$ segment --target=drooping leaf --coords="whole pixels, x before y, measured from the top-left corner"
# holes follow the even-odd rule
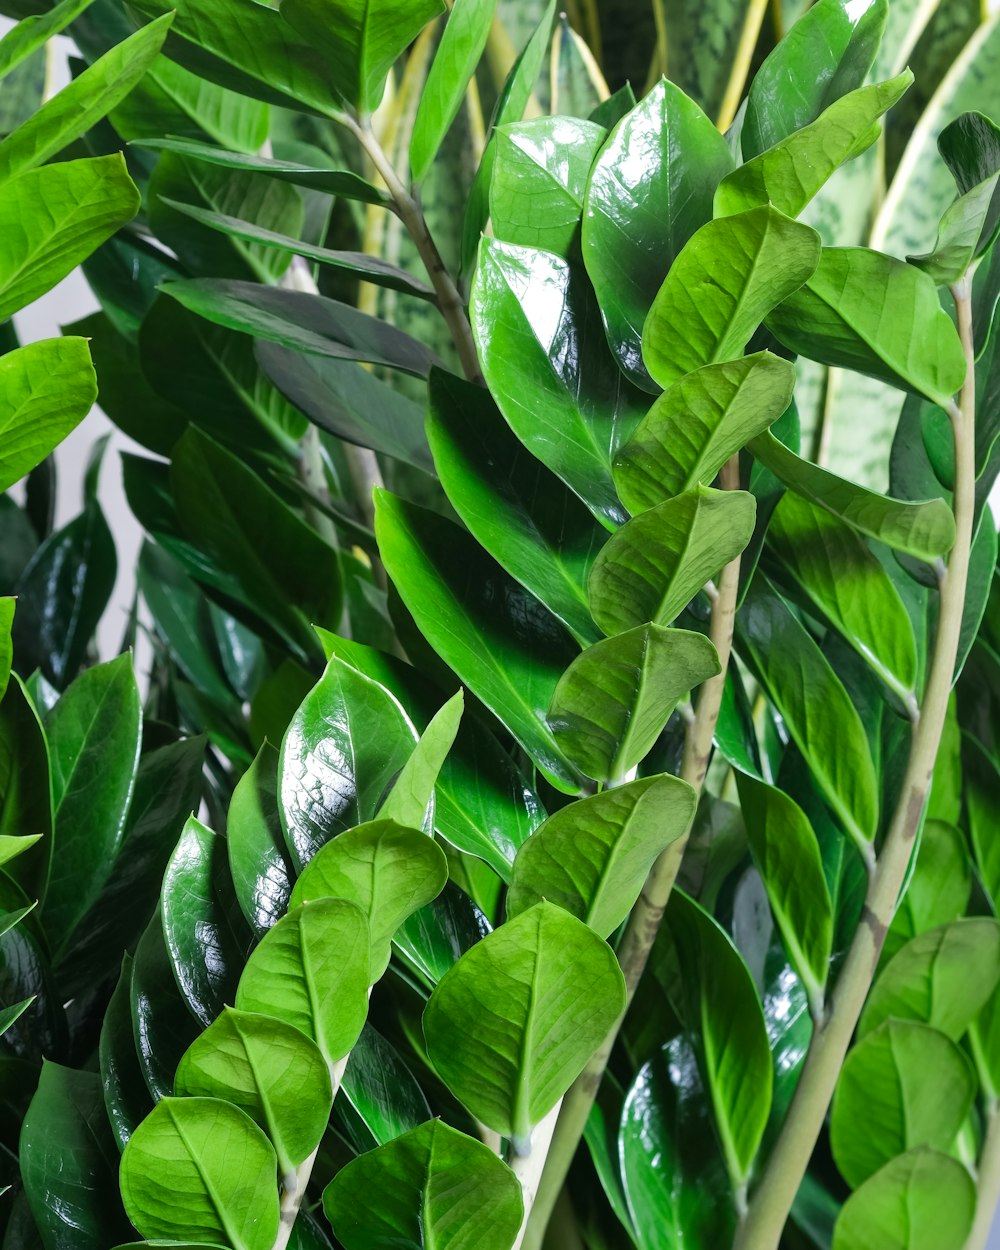
[[[277,782],[278,753],[266,742],[261,748],[253,763],[235,787],[228,814],[226,839],[233,886],[245,917],[258,935],[270,928],[287,910],[294,874],[285,846],[278,807]]]

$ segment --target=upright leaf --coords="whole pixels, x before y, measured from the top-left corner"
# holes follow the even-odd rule
[[[378,812],[379,818],[393,821],[415,828],[423,828],[431,819],[436,781],[446,758],[454,744],[463,712],[464,700],[463,692],[459,691],[441,707],[428,724],[407,762],[394,782],[388,796]]]
[[[234,890],[247,920],[258,935],[270,928],[287,910],[294,874],[284,842],[277,795],[277,775],[278,753],[265,742],[252,764],[235,787],[228,814],[226,841]]]

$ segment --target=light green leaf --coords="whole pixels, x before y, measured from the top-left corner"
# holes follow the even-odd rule
[[[719,660],[713,644],[700,633],[646,624],[595,644],[578,656],[564,673],[553,694],[547,718],[558,743],[586,775],[602,781],[619,781],[646,756],[681,698],[700,683],[719,672]]]
[[[0,835],[0,867],[22,853],[38,842],[42,836],[42,834],[20,836],[12,835]]]
[[[857,1187],[897,1155],[921,1145],[948,1152],[971,1107],[977,1086],[970,1063],[958,1045],[941,1032],[919,1022],[889,1019],[857,1044],[849,1054],[841,1072],[831,1110],[830,1143],[836,1164],[851,1187]]]
[[[624,981],[613,952],[590,928],[554,904],[542,902],[512,919],[471,948],[439,982],[424,1012],[423,1023],[429,1057],[448,1087],[482,1123],[505,1136],[513,1136],[526,1152],[533,1127],[554,1107],[597,1048],[625,1005]]]
[[[11,633],[14,618],[16,599],[10,596],[2,596],[0,600],[0,701],[6,691],[10,678],[13,656],[13,649]],[[0,835],[0,848],[7,848],[7,853],[0,849],[0,865],[18,853],[18,847],[15,839]]]
[[[227,1244],[234,1250],[270,1250],[278,1231],[279,1215],[275,1152],[263,1133],[244,1112],[229,1103],[212,1098],[167,1098],[162,1099],[132,1135],[122,1158],[120,1181],[126,1213],[144,1237]]]
[[[956,920],[966,912],[971,892],[971,866],[964,836],[957,828],[939,819],[927,818],[921,831],[916,863],[894,915],[883,949],[883,962],[893,956],[910,939],[940,925]],[[970,786],[969,798],[970,825],[974,823],[972,816],[973,792]]]
[[[240,1108],[263,1129],[274,1147],[282,1177],[288,1175],[314,1151],[326,1129],[333,1100],[328,1064],[316,1045],[300,1031],[279,1019],[226,1008],[208,1029],[202,1033],[181,1059],[174,1081],[177,1095],[221,1099]]]
[[[671,623],[703,586],[748,545],[754,529],[756,502],[754,496],[744,491],[719,491],[699,485],[636,516],[611,537],[596,557],[589,579],[589,597],[594,618],[607,635],[614,635],[649,621],[662,626]]]
[[[654,300],[642,331],[643,362],[656,382],[665,387],[696,368],[739,356],[764,318],[810,278],[820,260],[820,235],[766,205],[706,224],[689,240],[670,270]]]
[[[454,743],[464,709],[464,697],[461,689],[440,708],[428,724],[378,812],[379,819],[392,821],[415,828],[423,828],[429,815],[433,813],[434,788],[442,766]]]
[[[748,356],[701,367],[686,375],[657,398],[627,444],[618,451],[613,464],[614,481],[623,503],[633,515],[701,484],[709,485],[727,460],[764,431],[788,409],[796,379],[793,364],[765,351]]]
[[[235,1006],[240,1010],[270,1015],[295,1027],[316,1042],[330,1066],[345,1058],[359,1035],[367,1014],[370,958],[369,928],[364,912],[351,901],[326,898],[294,909],[266,933],[249,957],[238,987]]]
[[[322,847],[309,862],[293,888],[291,906],[296,907],[322,899],[345,899],[356,905],[368,919],[371,955],[370,985],[379,980],[389,963],[391,938],[408,917],[440,895],[448,878],[447,858],[431,837],[413,828],[407,828],[393,820],[380,818],[344,832]]]
[[[946,408],[965,377],[965,359],[955,325],[940,305],[934,280],[914,267],[867,248],[824,248],[816,272],[767,317],[767,326],[787,348],[824,364],[844,367],[928,398]]]
[[[270,928],[287,910],[294,873],[285,847],[277,799],[277,751],[266,742],[234,789],[228,813],[226,830],[229,864],[234,889],[245,917],[258,935]]]
[[[662,851],[687,832],[695,809],[694,791],[683,781],[667,774],[638,780],[567,805],[544,822],[521,848],[515,860],[507,904],[508,915],[517,915],[546,898],[585,922],[605,939],[626,919],[641,890],[652,865]]]
[[[517,1236],[523,1212],[520,1184],[512,1172],[488,1147],[438,1120],[432,1120],[345,1165],[323,1192],[323,1207],[344,1250],[372,1250],[376,1247],[446,1247],[450,1250],[507,1250]]]
[[[86,9],[93,0],[63,0],[46,12],[29,16],[20,21],[0,39],[0,78],[4,77],[50,39],[64,29]]]

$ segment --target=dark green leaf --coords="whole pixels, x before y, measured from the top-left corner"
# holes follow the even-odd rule
[[[426,1120],[431,1112],[420,1086],[396,1049],[370,1025],[366,1024],[352,1050],[343,1077],[341,1088],[342,1094],[360,1118],[376,1145],[384,1145]],[[344,1110],[338,1103],[338,1112]]]
[[[133,1131],[151,1109],[152,1104],[135,1049],[130,1003],[130,987],[133,961],[127,954],[123,959],[121,975],[107,1008],[101,1030],[99,1046],[100,1075],[108,1119],[119,1150],[123,1150]]]
[[[160,912],[158,907],[137,946],[133,964],[130,990],[132,1021],[135,1048],[147,1087],[156,1101],[172,1093],[175,1070],[182,1055],[200,1031],[179,990],[164,939]]]
[[[40,840],[36,848],[18,857],[8,869],[20,885],[34,897],[39,897],[44,891],[52,857],[53,809],[48,748],[38,715],[20,680],[13,674],[0,705],[0,835],[11,837],[32,837]]]

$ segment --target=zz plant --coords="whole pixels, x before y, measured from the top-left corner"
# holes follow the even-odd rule
[[[891,117],[919,86],[879,45],[888,8],[819,0],[764,57],[731,128],[666,78],[636,101],[619,92],[589,113],[524,119],[553,19],[548,10],[501,90],[469,200],[457,265],[446,265],[429,230],[418,192],[485,48],[492,6],[455,0],[427,77],[402,173],[375,132],[387,74],[437,8],[287,0],[278,8],[185,0],[171,26],[172,51],[228,89],[334,121],[369,158],[371,182],[352,169],[325,170],[340,194],[389,200],[421,259],[453,353],[446,362],[400,328],[310,290],[216,276],[172,282],[166,294],[208,323],[254,337],[263,370],[305,377],[319,359],[346,359],[426,379],[425,427],[386,439],[388,407],[413,387],[361,372],[385,402],[353,409],[351,436],[390,462],[403,445],[424,447],[434,490],[419,503],[410,478],[373,489],[371,561],[388,574],[392,631],[383,650],[322,621],[308,639],[301,604],[250,599],[250,566],[225,582],[173,528],[196,499],[194,471],[234,455],[191,430],[171,449],[173,481],[146,514],[193,574],[244,620],[263,603],[284,639],[324,651],[324,673],[234,786],[222,833],[191,817],[166,866],[156,912],[124,963],[97,1045],[106,1121],[90,1074],[48,1065],[24,1121],[19,1152],[26,1199],[43,1247],[166,1245],[237,1250],[386,1247],[800,1250],[983,1250],[1000,1186],[1000,889],[994,831],[998,783],[997,529],[986,501],[1000,467],[995,392],[999,129],[977,110],[930,121],[952,192],[907,257],[835,240],[833,189],[855,165],[888,160]],[[818,369],[830,388],[857,374],[904,395],[886,489],[837,475],[803,450],[798,407],[814,403]],[[165,150],[279,179],[306,170],[164,136]],[[337,510],[304,480],[303,534]]]

